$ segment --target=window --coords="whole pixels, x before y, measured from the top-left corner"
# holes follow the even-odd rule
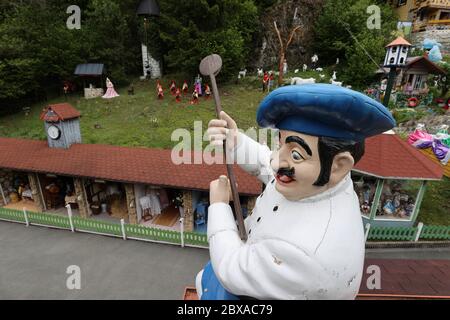
[[[352,172],[352,179],[354,183],[354,189],[358,197],[359,201],[361,214],[369,219],[377,185],[377,179],[373,178],[374,177],[365,176],[355,172]]]
[[[395,62],[395,58],[393,57],[391,58],[390,58],[389,62],[390,64],[394,64]]]
[[[421,181],[405,180],[385,180],[377,210],[375,220],[401,220],[410,221],[413,216],[417,197],[421,185]]]
[[[391,51],[393,55],[394,54],[397,53],[397,46],[393,46]]]

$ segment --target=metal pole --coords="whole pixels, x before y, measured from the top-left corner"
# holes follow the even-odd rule
[[[396,67],[391,67],[389,73],[387,86],[383,102],[383,105],[387,108],[389,107],[389,103],[391,94],[394,84],[396,77]]]

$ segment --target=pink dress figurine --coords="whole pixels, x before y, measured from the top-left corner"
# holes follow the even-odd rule
[[[113,83],[111,82],[109,78],[107,78],[106,81],[107,90],[105,94],[105,95],[102,96],[102,98],[107,99],[111,99],[119,96],[119,94],[115,91]]]

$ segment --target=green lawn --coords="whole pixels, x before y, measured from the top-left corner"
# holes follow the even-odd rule
[[[176,143],[171,141],[171,134],[174,129],[181,128],[192,130],[194,126],[194,121],[202,121],[205,129],[210,119],[215,118],[215,107],[212,97],[208,102],[201,98],[199,104],[193,105],[189,104],[190,96],[186,96],[181,103],[176,103],[174,97],[165,89],[165,99],[161,101],[156,98],[155,82],[144,82],[136,81],[134,85],[135,89],[135,95],[130,97],[127,93],[127,88],[119,89],[120,97],[110,100],[100,98],[87,100],[78,95],[69,97],[68,101],[82,113],[81,128],[83,143],[97,143],[127,146],[141,146],[163,148],[170,148]],[[223,109],[236,119],[241,128],[256,127],[256,111],[259,104],[265,95],[254,86],[248,84],[241,86],[228,85],[221,87],[221,93]],[[7,116],[0,119],[0,136],[28,138],[35,139],[45,139],[44,125],[39,118],[40,112],[47,104],[64,102],[64,97],[32,106],[32,112],[27,116],[23,113]],[[164,82],[165,88],[169,85]]]
[[[86,100],[78,95],[69,97],[68,101],[82,113],[81,128],[83,142],[127,146],[141,146],[159,148],[170,148],[178,143],[171,141],[171,133],[178,128],[183,128],[193,131],[194,121],[202,121],[204,131],[210,119],[215,118],[215,108],[213,99],[206,101],[201,97],[198,105],[189,105],[190,96],[185,97],[182,103],[176,103],[174,98],[167,90],[170,76],[163,81],[165,89],[165,98],[162,102],[156,99],[155,81],[146,82],[134,81],[135,95],[131,96],[127,95],[127,88],[118,89],[120,97],[110,100],[100,99]],[[248,77],[238,85],[230,84],[220,86],[223,109],[231,115],[237,122],[240,128],[246,130],[252,127],[257,127],[256,120],[256,109],[266,94],[261,92],[260,81],[253,77]],[[33,106],[28,116],[22,113],[0,118],[0,136],[15,137],[45,140],[44,124],[39,118],[40,112],[47,104],[64,102],[64,97],[45,103],[41,103]],[[418,220],[427,224],[450,225],[450,179],[446,179],[440,182],[433,182],[428,185]],[[304,78],[313,77],[319,78],[317,72],[309,71],[296,75]],[[330,73],[325,71],[326,79],[330,79]]]

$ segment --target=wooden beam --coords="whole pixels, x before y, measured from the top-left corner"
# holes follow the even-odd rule
[[[423,181],[420,188],[418,192],[417,198],[414,206],[414,210],[411,221],[414,222],[415,222],[417,218],[420,211],[420,207],[426,190],[427,182],[429,181]]]
[[[377,210],[380,204],[380,199],[381,197],[384,184],[384,180],[382,179],[377,179],[377,185],[373,201],[371,206],[370,219],[371,220],[375,220]]]

